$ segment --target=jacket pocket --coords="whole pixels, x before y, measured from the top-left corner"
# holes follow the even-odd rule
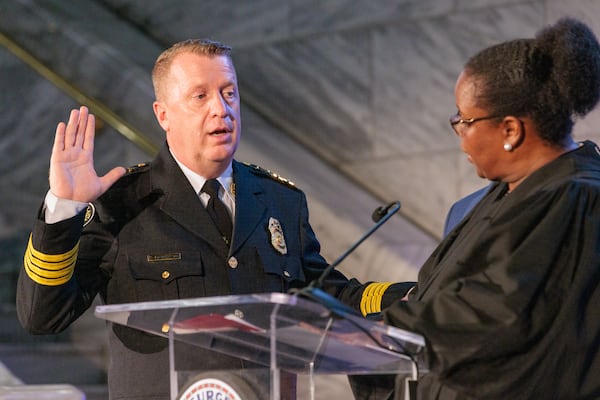
[[[175,252],[169,252],[134,254],[128,255],[128,265],[130,274],[134,284],[137,301],[145,301],[171,299],[203,295],[205,270],[200,252]],[[195,287],[194,291],[187,290],[188,287]]]
[[[265,274],[277,275],[285,285],[284,290],[287,290],[292,284],[305,283],[306,279],[302,267],[302,263],[300,258],[296,256],[274,254],[271,248],[266,250],[258,248],[257,250],[262,263]]]

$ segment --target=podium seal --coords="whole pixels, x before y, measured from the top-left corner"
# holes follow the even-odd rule
[[[227,383],[218,379],[210,378],[205,378],[197,381],[192,384],[180,395],[179,400],[203,400],[207,399],[222,400],[243,400],[241,396]]]
[[[218,373],[206,373],[196,376],[178,396],[176,400],[258,400],[258,396],[250,383],[240,376],[235,374]]]

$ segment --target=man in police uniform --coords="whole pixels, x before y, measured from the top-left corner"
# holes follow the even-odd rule
[[[31,235],[18,285],[17,306],[20,322],[30,332],[36,334],[58,333],[66,328],[88,308],[97,294],[108,304],[265,292],[285,292],[292,288],[302,287],[319,276],[328,263],[319,254],[320,246],[309,224],[305,195],[289,182],[258,167],[246,165],[233,159],[241,135],[240,104],[237,81],[229,47],[208,40],[188,40],[175,45],[159,56],[152,73],[156,97],[153,107],[157,120],[166,133],[166,143],[153,162],[128,169],[119,166],[99,178],[93,167],[94,117],[85,107],[72,110],[68,122],[58,124],[50,164],[50,189]],[[114,324],[110,330],[109,391],[112,399],[165,399],[169,397],[168,353],[166,339]],[[363,285],[334,271],[326,281],[324,289],[358,310],[377,313],[383,304],[403,295],[403,286],[377,282]],[[246,363],[232,357],[199,351],[189,360],[191,368],[208,370],[245,368]],[[233,228],[219,228],[208,213],[218,200],[224,203]],[[205,182],[218,180],[212,195],[207,193]],[[283,398],[294,398],[293,384],[284,389]]]

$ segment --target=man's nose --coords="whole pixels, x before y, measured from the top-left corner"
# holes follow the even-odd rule
[[[226,100],[225,100],[221,94],[219,94],[214,96],[211,102],[211,109],[212,115],[220,117],[224,117],[228,115],[229,111],[229,105]]]

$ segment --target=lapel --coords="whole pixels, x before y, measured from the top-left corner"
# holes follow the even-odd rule
[[[154,161],[151,173],[151,187],[153,191],[161,191],[164,195],[161,200],[160,209],[184,228],[208,243],[216,249],[222,249],[224,244],[217,229],[193,188],[171,155],[167,145],[165,144]]]
[[[417,299],[423,300],[434,295],[439,288],[437,286],[431,287],[434,282],[439,284],[439,277],[452,276],[457,270],[463,269],[462,259],[465,253],[469,253],[473,247],[480,239],[485,237],[491,221],[501,205],[492,205],[499,199],[503,198],[506,187],[506,183],[495,184],[487,191],[488,195],[484,196],[473,208],[441,242],[419,271],[419,279]]]
[[[249,168],[234,160],[233,163],[233,176],[235,184],[235,200],[236,208],[234,229],[230,254],[234,254],[255,230],[267,211],[267,207],[264,201],[264,188],[260,185],[260,181],[255,175],[250,172]]]

